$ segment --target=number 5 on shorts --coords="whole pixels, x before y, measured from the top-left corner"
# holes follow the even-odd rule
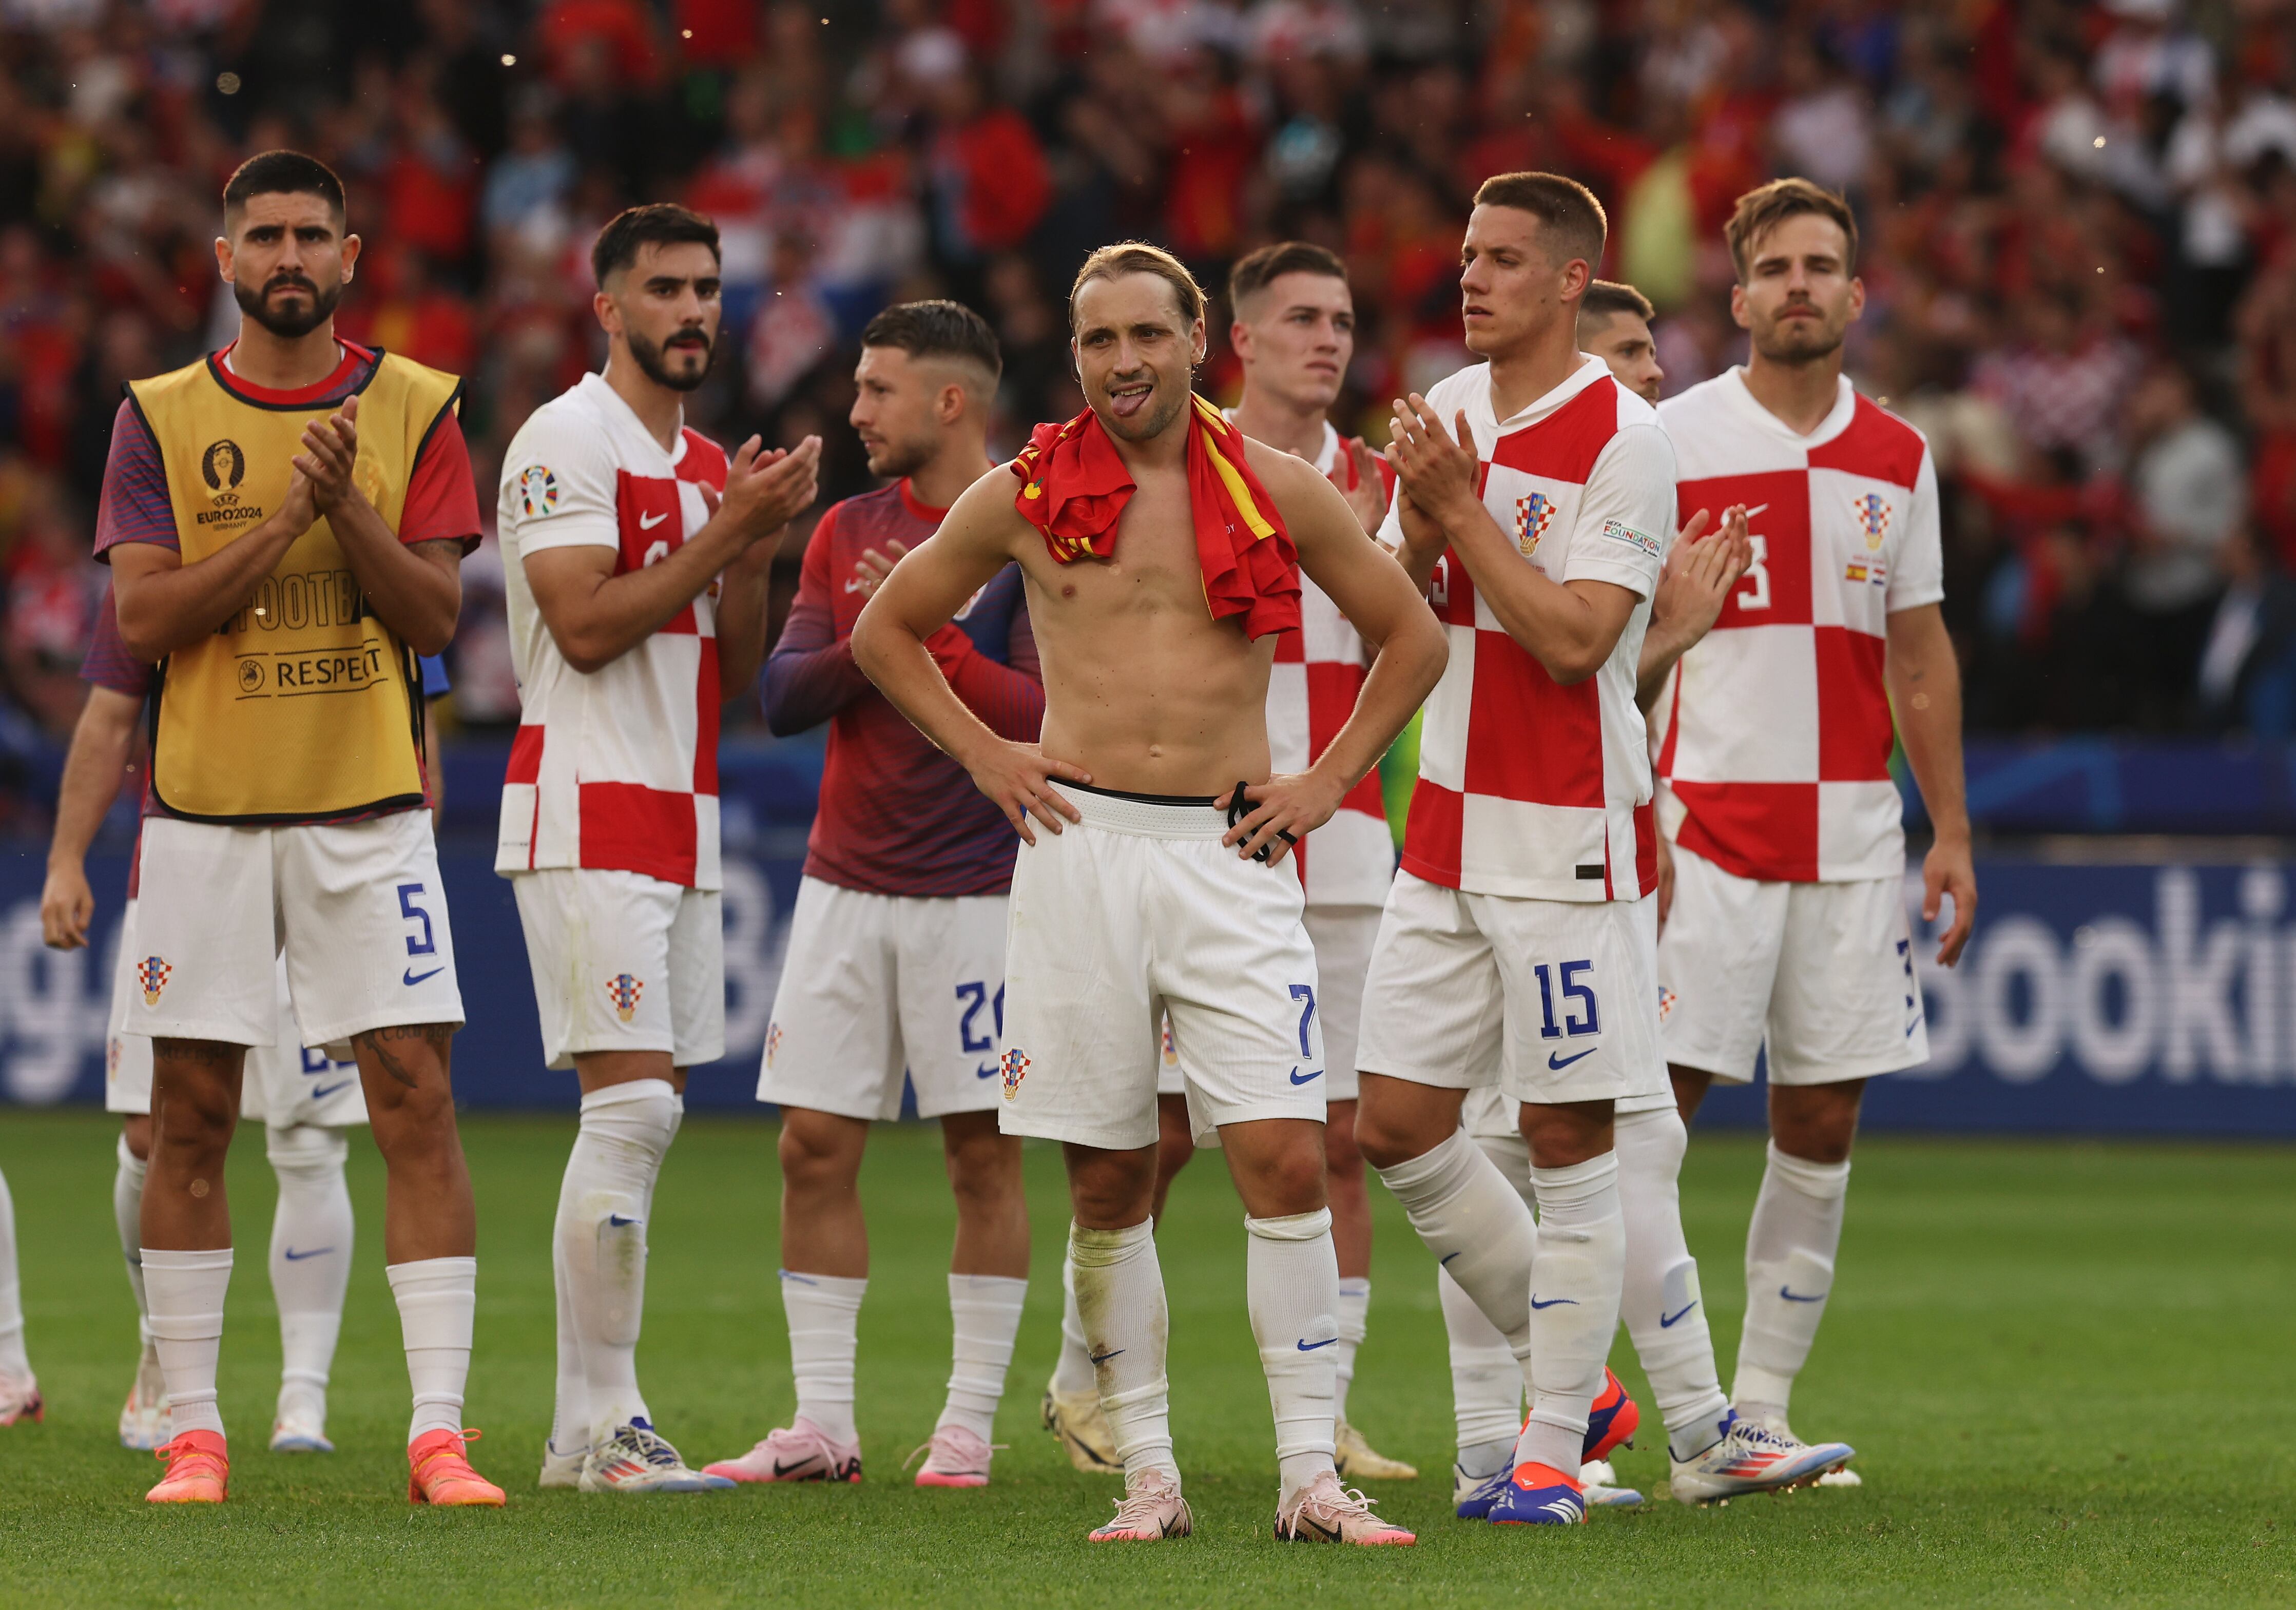
[[[1309,1029],[1316,1009],[1314,986],[1303,985],[1289,985],[1292,1000],[1304,1002],[1298,1026],[1300,1055],[1305,1058],[1312,1055],[1309,1041]]]
[[[423,894],[425,886],[421,881],[397,885],[398,897],[403,917],[409,921],[421,921],[422,932],[420,942],[409,936],[405,942],[409,957],[435,954],[436,949],[431,920],[426,911],[414,903],[412,896]]]

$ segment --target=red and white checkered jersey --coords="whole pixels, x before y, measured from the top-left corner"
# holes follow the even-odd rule
[[[522,568],[526,556],[554,548],[591,545],[614,551],[617,576],[663,560],[701,528],[709,515],[701,488],[724,489],[728,462],[720,446],[688,429],[668,453],[598,373],[536,411],[513,438],[504,461],[498,515],[510,633],[522,710],[503,791],[496,870],[579,868],[629,870],[701,890],[721,887],[718,756],[720,694],[712,586],[641,643],[595,672],[579,672],[567,663],[541,617]]]
[[[1300,576],[1302,627],[1279,633],[1269,678],[1267,722],[1273,770],[1279,774],[1304,772],[1330,744],[1351,715],[1368,671],[1363,640],[1326,593],[1302,572]],[[1383,906],[1393,875],[1396,856],[1376,768],[1345,796],[1337,813],[1295,850],[1308,904]],[[1343,485],[1357,471],[1337,431],[1327,422],[1317,469]]]
[[[1488,365],[1477,365],[1437,383],[1427,401],[1445,422],[1465,411],[1480,462],[1481,502],[1525,560],[1557,584],[1587,578],[1624,586],[1640,598],[1609,658],[1591,678],[1564,687],[1506,633],[1453,551],[1438,561],[1429,597],[1449,635],[1449,664],[1423,712],[1419,779],[1407,821],[1402,866],[1419,879],[1472,893],[1575,902],[1632,901],[1656,887],[1656,854],[1646,731],[1635,701],[1636,671],[1652,593],[1672,530],[1674,452],[1650,405],[1616,382],[1603,360],[1587,356],[1570,379],[1504,422],[1493,417]],[[1391,507],[1382,535],[1399,543],[1400,519]]]
[[[1659,410],[1679,460],[1678,506],[1685,512],[1745,503],[1756,558],[1709,634],[1682,658],[1664,702],[1668,728],[1658,749],[1668,832],[1683,846],[1738,876],[1766,880],[1829,881],[1901,876],[1904,866],[1901,798],[1887,768],[1894,735],[1883,675],[1887,615],[1943,598],[1939,515],[1933,464],[1923,435],[1841,380],[1837,404],[1815,432],[1800,437],[1756,400],[1735,368],[1666,401]]]

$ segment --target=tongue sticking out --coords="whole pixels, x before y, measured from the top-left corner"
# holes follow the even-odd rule
[[[1144,387],[1134,389],[1119,390],[1111,394],[1111,411],[1120,418],[1129,419],[1141,411],[1153,396],[1153,387]]]

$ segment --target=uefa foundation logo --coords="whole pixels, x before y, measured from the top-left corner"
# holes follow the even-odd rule
[[[999,1059],[1004,1098],[1008,1101],[1016,1098],[1018,1090],[1031,1060],[1018,1048],[1005,1050]]]
[[[627,1024],[632,1020],[639,1004],[644,985],[643,981],[626,972],[614,976],[606,981],[604,987],[608,999],[614,1008],[620,1021]]]
[[[137,963],[134,970],[146,1006],[157,1006],[172,971],[172,965],[158,955],[150,955]]]

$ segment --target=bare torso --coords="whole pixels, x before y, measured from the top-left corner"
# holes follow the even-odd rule
[[[1207,606],[1185,470],[1175,465],[1166,470],[1134,467],[1138,486],[1120,517],[1113,556],[1057,563],[1037,532],[1014,514],[1011,552],[1024,568],[1031,622],[1041,656],[1046,706],[1040,743],[1046,756],[1081,765],[1099,787],[1150,794],[1218,796],[1238,781],[1262,782],[1271,774],[1265,709],[1275,636],[1247,642],[1239,617],[1214,621]]]

